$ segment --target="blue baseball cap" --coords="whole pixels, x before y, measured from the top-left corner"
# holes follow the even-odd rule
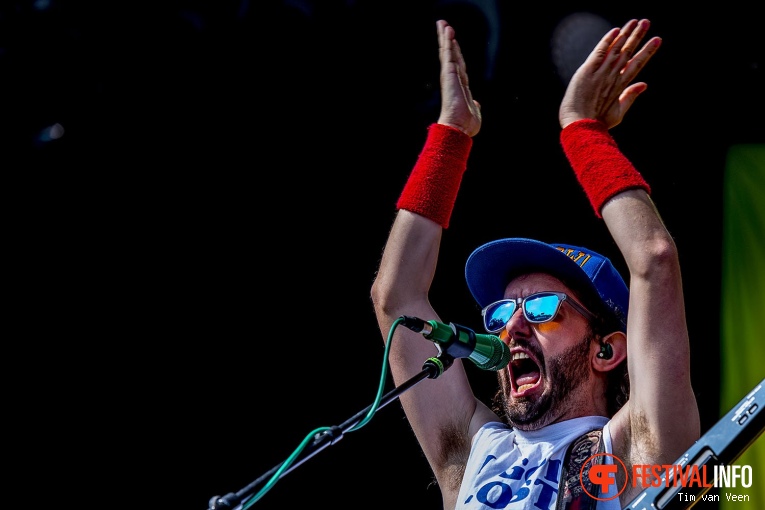
[[[626,283],[608,258],[587,248],[559,243],[548,244],[537,240],[522,238],[506,238],[487,243],[474,250],[466,262],[465,275],[470,292],[481,308],[496,301],[503,299],[506,286],[515,277],[532,272],[543,272],[559,278],[578,289],[593,291],[620,322],[622,331],[626,331],[629,291]]]

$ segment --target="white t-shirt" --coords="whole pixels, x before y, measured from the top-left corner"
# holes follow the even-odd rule
[[[563,460],[569,444],[584,433],[599,428],[605,428],[603,439],[606,453],[612,453],[611,437],[607,426],[608,418],[599,416],[572,419],[547,426],[540,430],[527,432],[513,429],[504,423],[496,422],[487,423],[474,436],[470,453],[457,502],[456,508],[468,510],[520,509],[539,510],[555,510]],[[619,497],[611,500],[598,502],[597,510],[621,510]],[[610,494],[601,494],[600,498],[607,498]]]

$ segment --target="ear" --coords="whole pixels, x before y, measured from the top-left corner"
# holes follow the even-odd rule
[[[611,370],[620,364],[627,357],[626,340],[626,336],[624,332],[617,331],[603,337],[599,344],[595,344],[595,349],[592,358],[592,362],[593,368],[597,371],[606,372]],[[603,349],[607,355],[598,355]]]

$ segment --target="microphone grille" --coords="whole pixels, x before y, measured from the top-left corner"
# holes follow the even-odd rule
[[[493,349],[486,361],[475,364],[480,368],[486,370],[498,371],[504,368],[509,364],[511,356],[509,347],[498,337],[493,335],[488,335],[492,337],[491,345]]]

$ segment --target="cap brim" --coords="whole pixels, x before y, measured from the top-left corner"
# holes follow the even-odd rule
[[[474,298],[482,308],[491,303],[503,299],[506,286],[514,277],[531,272],[544,272],[564,280],[569,285],[574,285],[583,290],[588,289],[598,295],[597,290],[588,276],[569,256],[550,245],[536,240],[523,238],[508,238],[494,241],[481,246],[472,253],[466,263],[465,274],[468,287]]]

